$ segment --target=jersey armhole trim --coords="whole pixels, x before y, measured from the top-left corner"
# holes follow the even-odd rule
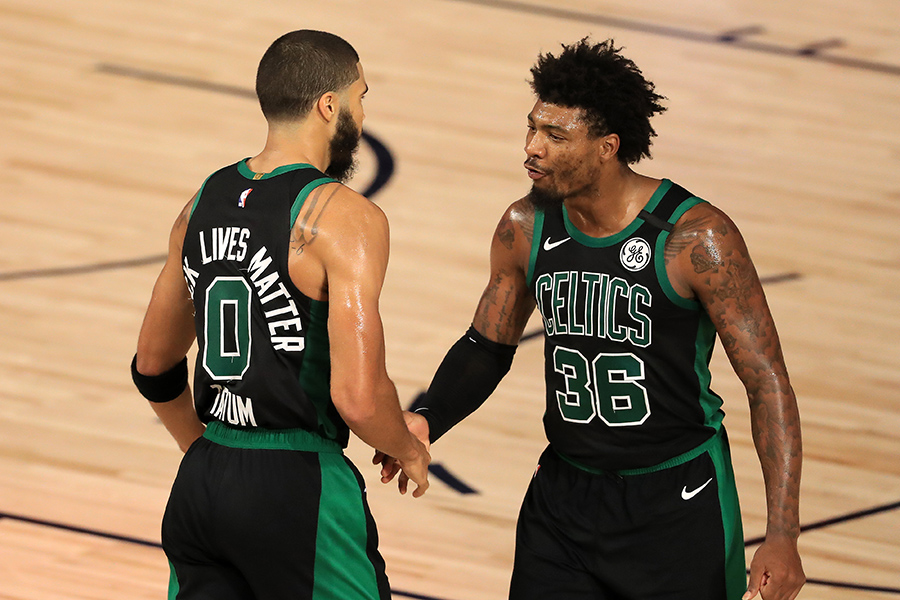
[[[207,183],[212,176],[211,173],[204,181],[197,193],[190,211],[189,218],[192,217],[194,212],[199,204],[200,198],[205,187]]]
[[[298,194],[292,206],[290,214],[290,221],[289,225],[292,229],[301,209],[310,192],[317,187],[330,183],[340,183],[336,180],[329,177],[322,177],[312,181],[302,188]]]
[[[542,236],[542,231],[544,219],[544,212],[536,210],[534,216],[533,236],[526,277],[526,284],[529,289],[532,285],[536,261],[540,245],[540,240]]]
[[[665,262],[665,244],[671,232],[662,230],[657,237],[655,251],[656,255],[655,266],[658,281],[668,299],[678,306],[690,310],[701,310],[701,304],[696,300],[684,298],[677,293],[669,280]],[[696,197],[690,197],[679,205],[668,219],[668,223],[673,224],[689,209],[706,201]]]

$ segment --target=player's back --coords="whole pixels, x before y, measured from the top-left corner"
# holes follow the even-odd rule
[[[309,193],[317,187],[335,181],[308,164],[286,165],[264,175],[252,172],[244,160],[211,174],[201,189],[192,210],[184,242],[183,269],[194,304],[198,346],[194,391],[198,413],[204,421],[217,420],[236,428],[307,429],[346,445],[348,430],[332,404],[329,389],[330,369],[327,327],[328,303],[306,297],[290,280],[288,261],[291,229]]]

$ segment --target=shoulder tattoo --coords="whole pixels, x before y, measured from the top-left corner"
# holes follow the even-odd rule
[[[332,198],[339,188],[338,186],[333,187],[325,197],[325,186],[319,186],[312,191],[305,201],[297,222],[291,230],[290,249],[298,255],[303,253],[306,246],[313,243],[317,236],[320,219]]]
[[[514,245],[518,229],[524,237],[526,245],[530,245],[533,239],[534,223],[534,209],[530,203],[517,202],[505,213],[497,228],[497,235],[499,240],[507,249],[512,250]]]
[[[516,233],[515,231],[516,227],[510,218],[505,214],[497,228],[497,236],[499,240],[508,250],[512,250],[515,240]]]

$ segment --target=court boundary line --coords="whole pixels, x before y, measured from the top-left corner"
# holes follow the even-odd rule
[[[581,20],[641,32],[693,41],[733,46],[749,50],[821,61],[840,66],[900,76],[900,66],[831,55],[822,54],[820,50],[844,45],[840,38],[811,43],[805,47],[795,48],[747,40],[744,36],[764,32],[760,26],[752,26],[717,34],[712,34],[613,17],[604,17],[571,10],[538,6],[507,0],[452,0],[458,2],[574,20]],[[255,93],[245,88],[163,73],[104,63],[96,65],[97,72],[247,98],[255,98]],[[65,276],[142,266],[164,261],[166,255],[153,255],[128,260],[64,267],[0,273],[0,282],[43,277]],[[134,537],[9,513],[0,512],[0,518],[147,547],[162,549],[161,543]],[[375,137],[363,132],[363,136],[378,160],[375,177],[363,194],[368,197],[375,194],[391,179],[394,169],[394,161],[389,149]],[[900,501],[863,510],[801,526],[801,532],[818,529],[900,508]],[[900,588],[895,588],[808,578],[808,584],[878,592],[900,594]],[[762,279],[763,283],[775,283],[799,279],[800,273],[787,273]],[[391,589],[391,593],[416,600],[445,600],[437,597]],[[744,540],[745,547],[760,544],[765,537]],[[522,342],[542,335],[543,330],[523,335]]]
[[[764,33],[765,29],[758,25],[740,27],[718,33],[712,33],[669,26],[620,17],[602,16],[570,9],[541,6],[510,0],[449,0],[451,1],[528,14],[597,24],[670,38],[730,47],[769,54],[821,62],[840,67],[879,73],[900,77],[900,65],[823,53],[822,51],[846,45],[840,38],[830,38],[818,41],[812,41],[802,47],[793,47],[747,39],[749,36]]]
[[[72,533],[84,534],[109,540],[128,543],[162,550],[161,543],[130,536],[113,533],[41,519],[0,512],[0,522],[4,519],[61,530]],[[442,598],[398,590],[392,588],[390,593],[416,600],[447,600]]]
[[[172,86],[233,96],[247,99],[256,100],[256,91],[238,86],[213,82],[207,80],[111,63],[102,62],[95,65],[94,70],[99,73]],[[395,170],[395,161],[388,147],[377,138],[364,130],[362,134],[362,140],[369,146],[376,158],[376,173],[373,179],[361,194],[369,198],[377,194],[388,182],[392,177]]]
[[[162,550],[161,543],[134,537],[51,521],[3,512],[0,512],[0,521],[7,519],[34,525],[52,528],[73,533],[84,534],[120,542],[129,543]],[[900,508],[900,501],[853,512],[844,515],[812,523],[801,527],[801,532],[817,529],[886,512],[893,509]],[[900,588],[821,579],[817,578],[807,578],[807,584],[884,593],[900,594]],[[446,600],[448,599],[399,590],[391,589],[392,594],[416,600]],[[757,544],[760,538],[753,538],[744,541],[745,547]]]

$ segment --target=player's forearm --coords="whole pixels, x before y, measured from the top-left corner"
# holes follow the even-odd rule
[[[501,380],[509,370],[516,350],[516,346],[492,342],[476,331],[473,326],[450,349],[438,369],[425,395],[413,409],[427,419],[432,443],[454,426],[480,407],[493,392]]]
[[[333,386],[332,391],[333,402],[351,431],[365,443],[378,450],[401,460],[412,460],[424,450],[424,446],[410,433],[405,423],[395,387],[387,376],[383,375],[369,385]]]
[[[799,534],[799,498],[802,458],[802,448],[799,413],[793,392],[788,383],[785,389],[767,393],[760,391],[750,396],[752,433],[764,476],[767,504],[767,535],[781,535],[796,539]]]
[[[178,444],[182,451],[186,451],[194,441],[202,435],[205,429],[196,412],[190,387],[189,385],[175,400],[161,403],[153,402],[149,403],[163,424]]]

